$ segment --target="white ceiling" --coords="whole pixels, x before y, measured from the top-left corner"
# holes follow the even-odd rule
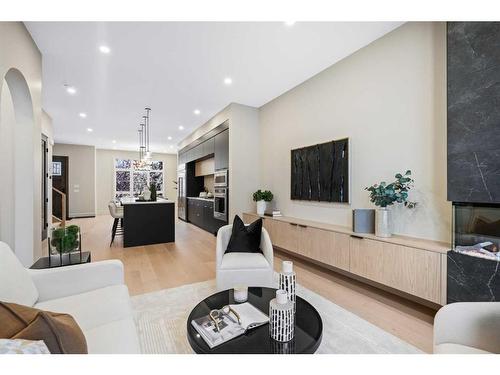
[[[231,102],[259,107],[345,57],[399,26],[402,22],[299,22],[289,26],[281,22],[160,22],[156,23],[138,22],[26,22],[27,27],[43,55],[43,107],[53,119],[56,142],[91,144],[101,148],[138,149],[137,129],[145,106],[151,107],[151,147],[154,152],[174,152],[177,143]],[[69,95],[64,88],[65,84],[76,87],[76,95]],[[99,45],[108,45],[112,52],[107,55],[99,51]],[[228,86],[223,83],[225,77],[232,77],[233,84]],[[88,114],[86,119],[79,118],[80,111]],[[201,115],[194,115],[194,109],[200,109]],[[185,130],[178,130],[179,125],[184,126]],[[90,134],[86,128],[93,128]]]

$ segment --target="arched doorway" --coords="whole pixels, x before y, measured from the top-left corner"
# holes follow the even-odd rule
[[[34,204],[35,170],[34,137],[34,117],[32,99],[27,82],[19,70],[11,68],[2,79],[0,90],[0,145],[3,159],[0,163],[0,176],[5,177],[5,181],[0,188],[0,240],[7,242],[13,249],[20,261],[27,267],[33,263],[34,239],[34,223],[36,215]]]

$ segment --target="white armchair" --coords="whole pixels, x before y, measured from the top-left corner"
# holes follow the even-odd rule
[[[447,305],[441,308],[436,315],[434,321],[434,354],[477,354],[500,353],[500,302],[461,302]]]
[[[38,270],[25,269],[18,260],[7,244],[0,242],[0,301],[30,306],[38,309],[71,314],[82,330],[85,336],[89,353],[102,353],[106,354],[119,353],[139,353],[140,349],[127,287],[124,283],[124,275],[123,264],[117,260],[111,260],[57,268]]]
[[[224,254],[230,239],[232,230],[232,225],[228,225],[220,228],[217,235],[216,256],[216,272],[217,290],[223,290],[230,289],[237,285],[273,287],[273,247],[267,231],[263,228],[262,229],[260,248],[263,254],[257,253],[245,253],[233,252]]]

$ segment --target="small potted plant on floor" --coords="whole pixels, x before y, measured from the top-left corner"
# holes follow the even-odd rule
[[[404,175],[397,173],[395,176],[396,180],[393,182],[388,184],[384,181],[366,188],[364,189],[370,191],[370,201],[374,203],[377,207],[375,218],[375,235],[381,237],[390,237],[392,234],[390,212],[387,208],[396,203],[402,203],[409,208],[414,208],[417,203],[408,201],[408,192],[413,185],[414,181],[411,177],[411,171],[407,170]]]
[[[263,191],[259,189],[253,194],[253,200],[258,203],[257,204],[257,214],[260,215],[264,215],[266,208],[267,202],[271,202],[272,201],[274,196],[273,195],[271,191],[267,190]]]

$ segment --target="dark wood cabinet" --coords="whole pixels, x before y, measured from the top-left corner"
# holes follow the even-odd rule
[[[215,137],[211,138],[202,143],[203,149],[203,157],[208,156],[212,154],[214,154],[215,146]]]
[[[214,205],[213,201],[192,198],[188,198],[188,221],[193,224],[215,235],[220,227],[227,224],[220,220],[215,219],[213,215]]]
[[[215,170],[228,169],[229,167],[229,130],[225,130],[214,137],[214,166]]]

